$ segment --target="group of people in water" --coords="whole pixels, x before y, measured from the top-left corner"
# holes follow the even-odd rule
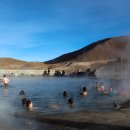
[[[19,94],[20,96],[22,105],[26,107],[27,110],[31,111],[33,106],[32,101],[26,97],[26,94],[24,90],[21,90]]]
[[[96,93],[104,95],[109,95],[111,94],[113,90],[112,87],[110,87],[107,89],[105,88],[103,82],[100,83],[96,82],[95,87],[95,89],[94,87]],[[19,94],[21,98],[21,101],[22,105],[26,107],[26,109],[30,111],[31,110],[32,110],[33,105],[31,100],[26,97],[26,94],[24,90],[22,90],[22,92],[21,90]],[[84,86],[80,89],[79,94],[82,96],[88,96],[88,90],[86,86]],[[4,86],[8,86],[9,82],[9,80],[6,75],[3,75],[3,78],[1,79],[3,82]],[[66,101],[68,101],[68,105],[71,105],[71,107],[74,103],[73,97],[71,97]],[[69,97],[68,93],[67,91],[64,91],[63,94],[64,97]]]
[[[95,86],[94,90],[95,88],[95,93],[97,93],[101,95],[109,95],[113,92],[113,88],[111,87],[110,86],[107,90],[104,86],[102,81],[101,83],[96,82]],[[88,90],[86,86],[84,86],[80,89],[79,94],[82,96],[88,96]],[[68,103],[69,105],[73,105],[74,102],[73,97],[69,97],[71,98],[68,98]],[[64,91],[63,94],[64,97],[68,97],[68,95],[67,91]]]
[[[103,82],[99,83],[97,81],[95,86],[96,92],[97,92],[103,95],[110,95],[111,94],[113,90],[112,87],[110,87],[107,89],[105,88]]]

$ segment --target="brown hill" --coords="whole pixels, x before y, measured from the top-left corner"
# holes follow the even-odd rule
[[[44,63],[36,62],[28,62],[15,59],[11,58],[0,58],[0,69],[41,69],[44,65]]]
[[[96,68],[101,65],[105,65],[107,63],[116,59],[116,61],[118,57],[121,57],[129,60],[130,48],[130,36],[121,36],[123,37],[119,37],[109,38],[95,42],[79,50],[69,53],[65,54],[54,59],[46,62],[28,62],[14,59],[10,58],[0,58],[0,69],[47,69],[49,68],[59,70],[64,70],[69,73],[78,70],[85,70],[90,67],[91,68]]]
[[[44,63],[49,64],[54,64],[66,62],[86,62],[98,60],[109,60],[116,59],[121,56],[121,57],[129,59],[128,58],[128,56],[130,52],[130,36],[123,36],[119,37],[109,38],[95,42],[79,50],[69,53],[62,55],[52,60],[47,61]]]

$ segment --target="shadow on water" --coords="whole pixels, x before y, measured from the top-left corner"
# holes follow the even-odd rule
[[[50,117],[49,119],[49,116],[47,117],[37,114],[36,113],[31,115],[29,114],[25,115],[25,114],[16,113],[15,115],[16,116],[14,117],[21,118],[25,117],[33,120],[36,120],[43,123],[47,123],[51,125],[53,125],[57,128],[59,129],[57,130],[129,130],[130,128],[130,127],[115,125],[100,123],[101,124],[97,123],[89,122],[77,121],[73,121],[61,119],[53,119]]]

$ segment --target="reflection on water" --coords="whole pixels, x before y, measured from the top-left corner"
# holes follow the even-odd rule
[[[22,104],[19,94],[20,91],[23,90],[26,92],[27,98],[31,99],[33,103],[33,111],[46,114],[50,113],[71,112],[80,110],[107,111],[113,111],[112,103],[115,101],[120,100],[122,97],[119,95],[114,94],[116,95],[103,96],[95,93],[95,88],[94,86],[96,81],[100,82],[104,82],[104,85],[106,88],[113,87],[114,92],[115,91],[119,90],[117,89],[123,87],[121,81],[111,80],[96,79],[78,78],[71,78],[67,77],[63,78],[45,77],[11,77],[9,86],[5,88],[1,83],[0,88],[0,98],[1,106],[0,104],[1,118],[3,115],[1,114],[9,112],[11,113],[16,112],[24,112],[27,110],[26,109]],[[88,92],[88,96],[86,97],[81,96],[79,93],[82,86],[87,86]],[[73,107],[68,106],[67,101],[69,97],[73,97],[74,101],[74,103]],[[67,97],[63,97],[62,93],[64,92],[62,91],[67,91],[69,96]],[[25,130],[28,129],[27,126]]]
[[[3,87],[3,94],[4,96],[8,96],[8,87]]]

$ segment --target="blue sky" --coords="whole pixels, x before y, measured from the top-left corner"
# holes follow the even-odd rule
[[[130,35],[130,0],[0,0],[0,57],[9,57],[27,61],[44,61],[52,59],[65,53],[71,52],[79,49],[95,41],[110,37],[119,36]]]

